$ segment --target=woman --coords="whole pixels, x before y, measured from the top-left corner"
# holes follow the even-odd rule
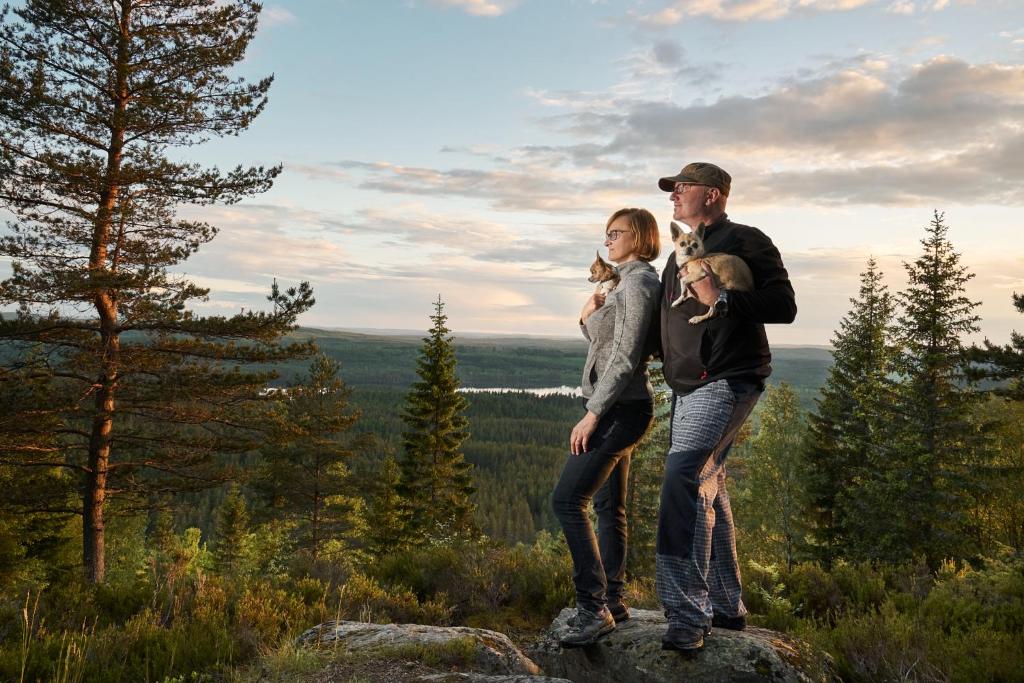
[[[570,434],[570,454],[553,495],[553,508],[563,528],[574,564],[573,578],[577,597],[577,613],[561,643],[565,647],[586,646],[615,628],[615,623],[630,618],[623,597],[627,534],[625,505],[630,457],[634,447],[650,425],[653,415],[653,391],[647,374],[645,343],[659,301],[660,281],[650,262],[660,254],[660,237],[654,215],[643,209],[629,208],[616,211],[606,224],[605,239],[609,260],[617,265],[621,283],[605,298],[595,291],[583,307],[580,319],[581,331],[590,343],[581,383],[587,411]],[[598,520],[598,537],[594,533],[585,508],[592,499]]]

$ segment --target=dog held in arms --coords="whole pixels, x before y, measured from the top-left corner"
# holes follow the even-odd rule
[[[591,264],[589,282],[597,284],[596,292],[600,292],[604,296],[610,294],[618,285],[620,281],[620,277],[615,268],[609,263],[602,259],[599,252],[597,252],[595,261]]]
[[[670,304],[674,308],[693,295],[689,285],[706,277],[711,277],[719,289],[743,291],[751,291],[754,287],[753,277],[749,267],[741,258],[733,255],[717,253],[704,254],[704,223],[700,224],[695,231],[683,231],[676,222],[671,221],[671,233],[682,291],[679,297]],[[713,305],[705,314],[692,317],[688,320],[692,324],[697,324],[717,315]]]

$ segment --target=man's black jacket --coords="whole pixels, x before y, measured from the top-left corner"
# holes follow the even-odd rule
[[[792,323],[796,314],[795,295],[779,252],[768,237],[758,229],[732,222],[724,215],[705,229],[705,253],[722,253],[740,256],[752,270],[756,289],[750,292],[730,291],[727,316],[717,316],[696,325],[689,324],[689,318],[704,313],[708,308],[692,297],[673,309],[670,304],[679,296],[681,286],[677,276],[678,268],[674,255],[670,257],[663,273],[660,324],[665,380],[674,391],[686,392],[719,379],[739,379],[760,383],[771,374],[771,356],[764,323]]]

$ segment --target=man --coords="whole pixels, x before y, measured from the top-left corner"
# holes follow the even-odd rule
[[[712,627],[743,630],[746,611],[742,599],[733,523],[725,482],[725,459],[738,430],[753,409],[771,372],[769,347],[763,324],[793,322],[796,312],[795,295],[780,255],[769,238],[756,228],[731,222],[724,211],[731,188],[731,176],[714,164],[699,162],[686,165],[678,175],[659,179],[659,188],[670,193],[674,207],[673,218],[694,230],[704,223],[706,253],[726,253],[741,257],[753,272],[755,289],[748,292],[720,290],[711,277],[692,284],[694,296],[674,308],[670,305],[680,293],[677,262],[671,257],[662,275],[661,330],[665,380],[673,391],[670,443],[661,497],[656,555],[657,589],[670,625],[662,643],[665,649],[693,652],[701,649]],[[690,317],[706,312],[710,306],[717,309],[716,316],[692,326]]]

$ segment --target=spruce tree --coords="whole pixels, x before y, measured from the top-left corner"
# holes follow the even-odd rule
[[[237,484],[231,484],[227,496],[217,511],[213,556],[218,572],[226,576],[238,576],[245,570],[245,562],[251,541],[250,519],[248,506]]]
[[[401,477],[400,467],[392,456],[388,454],[381,463],[379,472],[371,486],[370,496],[367,502],[366,527],[366,547],[372,557],[380,558],[393,551],[403,549],[409,544],[408,529],[408,508],[399,492]]]
[[[456,374],[454,339],[446,325],[447,317],[444,313],[444,305],[439,296],[434,304],[435,312],[431,317],[433,325],[424,339],[417,361],[418,380],[412,386],[407,396],[402,418],[405,426],[402,437],[403,451],[399,492],[407,507],[408,533],[412,543],[444,542],[456,537],[475,534],[473,491],[471,465],[465,462],[461,447],[468,436],[467,401],[457,390],[460,384]]]
[[[903,310],[898,319],[900,350],[895,362],[900,381],[895,397],[893,446],[874,491],[867,498],[868,503],[886,512],[887,525],[877,530],[876,542],[881,558],[901,560],[920,554],[933,568],[946,558],[962,558],[972,554],[972,538],[976,536],[969,523],[969,513],[986,465],[986,447],[973,413],[979,397],[965,383],[966,356],[963,337],[978,330],[977,303],[966,297],[965,286],[975,276],[964,266],[948,238],[943,214],[936,211],[922,242],[923,252],[913,263],[906,264],[908,287],[898,295]]]
[[[205,222],[178,218],[179,206],[236,202],[269,189],[280,168],[238,167],[227,172],[181,160],[181,150],[214,137],[241,133],[264,108],[271,78],[249,83],[227,72],[242,60],[256,30],[260,5],[250,0],[25,0],[0,15],[0,206],[16,217],[0,241],[0,254],[12,260],[13,275],[0,284],[0,306],[19,305],[17,318],[0,321],[0,340],[42,349],[40,369],[62,383],[55,412],[59,449],[11,458],[26,469],[62,468],[77,477],[83,533],[83,564],[89,580],[103,582],[105,517],[113,501],[123,513],[144,508],[151,494],[218,484],[220,479],[209,468],[211,453],[251,448],[269,423],[253,401],[274,373],[237,372],[225,364],[266,363],[308,353],[306,346],[280,347],[278,339],[314,301],[308,284],[283,292],[271,287],[272,313],[245,313],[229,317],[197,317],[187,307],[209,293],[170,271],[215,236],[217,229]]]
[[[871,555],[867,548],[873,541],[878,515],[862,503],[860,487],[887,456],[887,431],[893,388],[890,378],[895,351],[892,341],[894,302],[873,257],[868,259],[866,271],[862,272],[858,297],[849,299],[852,305],[833,337],[833,364],[817,401],[816,411],[810,415],[803,450],[806,470],[807,518],[812,528],[810,554],[828,565],[838,557],[856,557],[861,552]]]
[[[263,449],[264,463],[260,469],[255,486],[275,515],[295,522],[296,545],[316,560],[325,554],[332,556],[348,551],[360,541],[363,529],[361,510],[362,499],[354,493],[347,463],[365,446],[366,437],[346,437],[359,418],[360,412],[349,407],[350,392],[340,377],[340,364],[321,353],[310,364],[308,375],[289,387],[283,408],[285,421],[290,431],[288,443],[277,448]]]

